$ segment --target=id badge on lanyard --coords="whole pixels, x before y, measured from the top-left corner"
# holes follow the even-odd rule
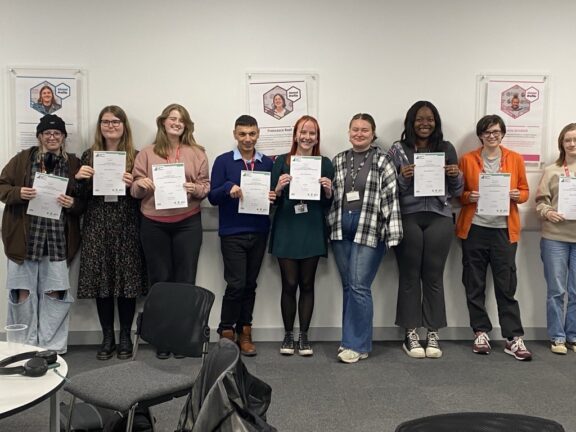
[[[358,191],[353,190],[347,193],[346,194],[347,202],[352,202],[360,200],[360,195],[359,191]]]
[[[299,203],[294,206],[295,212],[295,214],[303,214],[308,212],[307,204],[305,203]]]

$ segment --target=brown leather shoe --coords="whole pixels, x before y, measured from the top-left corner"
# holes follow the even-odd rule
[[[240,348],[241,354],[248,356],[254,356],[257,354],[255,345],[252,341],[251,334],[251,326],[243,326],[242,333],[238,333],[238,344]]]
[[[235,331],[232,329],[225,329],[221,331],[220,335],[220,339],[224,339],[222,338],[228,339],[233,342],[237,342],[236,341]]]

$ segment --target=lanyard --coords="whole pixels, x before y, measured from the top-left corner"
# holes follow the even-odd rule
[[[566,177],[571,177],[570,172],[567,165],[565,161],[564,160],[563,166],[564,172]]]
[[[175,163],[177,163],[179,162],[180,152],[180,144],[179,144],[176,150]],[[168,164],[169,162],[170,164],[169,154],[166,159]]]
[[[246,170],[250,171],[254,171],[255,165],[255,161],[254,156],[249,163],[243,159],[242,160],[246,168]]]
[[[371,152],[371,148],[367,150],[365,155],[362,161],[356,171],[354,171],[354,154],[352,151],[351,156],[350,176],[351,180],[351,190],[354,191],[355,189],[355,182],[358,175],[360,171],[363,167],[367,160]]]

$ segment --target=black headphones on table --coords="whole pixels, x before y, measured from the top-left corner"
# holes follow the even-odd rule
[[[57,354],[55,351],[48,350],[44,351],[32,351],[23,353],[8,357],[0,361],[0,375],[13,375],[18,374],[30,377],[39,377],[45,375],[50,366],[54,367],[58,365],[56,362],[57,358]],[[29,359],[23,366],[9,367],[5,367],[13,363]]]

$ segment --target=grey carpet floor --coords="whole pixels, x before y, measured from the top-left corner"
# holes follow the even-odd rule
[[[576,353],[570,352],[565,356],[551,354],[545,341],[530,341],[526,343],[535,355],[532,362],[518,362],[503,352],[503,342],[493,342],[494,353],[486,357],[472,354],[469,341],[442,341],[444,357],[440,359],[411,359],[401,350],[399,342],[376,342],[369,358],[351,366],[336,361],[337,344],[333,342],[314,343],[314,357],[285,357],[278,354],[279,343],[257,343],[259,356],[243,359],[249,371],[271,385],[273,390],[271,407],[268,412],[268,421],[280,431],[317,431],[321,432],[360,431],[392,431],[403,421],[428,415],[466,411],[505,412],[525,414],[553,419],[562,424],[567,432],[576,432]],[[0,421],[0,432],[47,431],[48,402],[44,402],[26,411]],[[72,375],[119,361],[114,359],[104,363],[95,359],[95,346],[73,346],[65,357]],[[169,432],[175,429],[185,399],[179,399],[153,408],[158,431]],[[198,359],[158,361],[149,347],[142,347],[138,357],[168,369],[193,374],[198,372],[200,363]]]

